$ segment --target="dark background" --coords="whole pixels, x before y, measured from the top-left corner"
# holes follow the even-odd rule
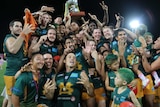
[[[160,1],[158,0],[104,0],[105,2],[105,4],[107,4],[109,8],[109,23],[111,23],[115,24],[115,19],[114,15],[115,13],[119,13],[125,18],[124,22],[124,27],[130,29],[129,24],[130,21],[135,18],[139,18],[140,21],[148,26],[148,30],[156,37],[153,38],[157,38],[160,34],[159,30],[160,28],[160,7],[159,9]],[[29,8],[31,11],[32,12],[38,11],[43,5],[55,7],[55,11],[52,16],[53,16],[53,18],[58,15],[63,15],[64,11],[64,5],[66,1],[67,0],[6,0],[1,3],[0,6],[0,37],[0,53],[4,52],[1,50],[3,50],[2,46],[5,35],[9,32],[8,25],[11,20],[16,19],[20,19],[22,20],[23,15],[24,17],[24,10],[25,8]],[[98,18],[100,20],[102,20],[103,16],[103,12],[100,5],[98,4],[103,1],[101,0],[79,0],[79,6],[80,10],[84,11],[87,13],[95,14]]]

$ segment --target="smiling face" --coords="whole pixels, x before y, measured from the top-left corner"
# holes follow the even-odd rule
[[[78,31],[79,30],[79,26],[76,22],[72,22],[70,25],[70,28],[72,32]]]
[[[48,69],[52,68],[53,62],[53,58],[51,54],[47,53],[43,55],[44,59],[45,67]]]
[[[35,54],[31,60],[32,65],[33,69],[38,70],[42,69],[44,65],[44,59],[42,55],[40,54],[36,54],[36,56]]]
[[[117,71],[119,68],[119,61],[117,60],[115,61],[110,65],[109,66],[110,69],[114,71]]]
[[[122,40],[127,41],[127,35],[125,31],[119,31],[117,36],[116,39],[117,41]]]
[[[96,45],[95,41],[89,41],[89,46],[91,46],[91,50],[96,50]]]
[[[106,39],[112,41],[113,39],[113,30],[112,29],[108,27],[104,27],[102,31],[103,31],[103,34]]]
[[[67,54],[67,55],[64,62],[65,62],[67,68],[68,67],[72,68],[76,67],[76,57],[74,53],[71,53]]]
[[[99,41],[100,40],[102,35],[101,30],[97,28],[98,29],[94,29],[92,35],[95,41]]]
[[[70,48],[73,52],[75,49],[75,43],[72,38],[67,38],[65,41],[65,48]]]
[[[47,35],[48,38],[50,42],[54,42],[56,38],[56,30],[51,28],[51,29],[48,30]]]
[[[19,35],[22,31],[22,23],[18,21],[13,22],[13,24],[14,25],[10,26],[11,33],[15,35]]]

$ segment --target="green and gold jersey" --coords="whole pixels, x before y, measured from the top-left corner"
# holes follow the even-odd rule
[[[48,107],[52,107],[54,104],[53,99],[47,99],[45,95],[43,94],[45,94],[44,91],[44,85],[48,79],[51,80],[52,80],[55,75],[55,71],[53,70],[51,70],[53,71],[48,74],[46,74],[44,70],[41,70],[41,72],[39,82],[39,88],[38,93],[39,91],[38,96],[38,103],[41,104],[46,104]]]
[[[125,101],[130,101],[129,94],[131,90],[127,87],[126,90],[119,94],[118,92],[118,88],[115,88],[113,95],[114,105],[114,107],[119,107],[120,103],[121,103]]]
[[[81,71],[79,70],[73,70],[73,71],[65,73],[63,72],[58,73],[56,76],[56,81],[58,94],[57,99],[57,107],[80,107],[81,97],[81,96],[83,85],[75,83],[78,82],[78,78],[80,78],[80,75]]]
[[[54,46],[50,46],[44,43],[44,45],[43,43],[40,47],[40,53],[42,53],[43,54],[48,52],[52,54],[52,56],[54,56],[58,55],[58,50],[57,46],[53,45]]]
[[[26,105],[28,107],[28,105],[32,105],[36,104],[38,96],[37,97],[38,93],[38,84],[33,78],[32,72],[22,72],[24,73],[20,73],[22,74],[18,76],[20,77],[18,77],[12,90],[12,93],[19,97],[20,101],[20,103],[24,106]]]
[[[28,59],[25,53],[25,51],[24,46],[25,48],[24,42],[18,52],[15,54],[10,53],[7,48],[6,45],[6,40],[11,37],[17,38],[11,34],[9,34],[7,35],[6,36],[4,40],[3,47],[4,53],[6,56],[6,60],[7,64],[5,73],[3,74],[9,76],[14,76],[19,69],[25,64],[28,62]]]

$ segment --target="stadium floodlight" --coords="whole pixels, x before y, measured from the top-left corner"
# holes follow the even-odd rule
[[[134,20],[130,22],[130,26],[132,29],[136,29],[140,24],[138,20]]]

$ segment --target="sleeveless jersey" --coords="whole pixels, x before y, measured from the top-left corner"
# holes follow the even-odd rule
[[[10,53],[7,48],[6,45],[6,40],[11,37],[17,38],[15,37],[11,34],[7,34],[4,40],[3,48],[4,52],[4,53],[6,56],[6,60],[7,64],[5,73],[3,74],[9,76],[14,76],[18,70],[20,70],[21,67],[28,62],[28,59],[26,55],[25,57],[24,50],[24,42],[18,52],[15,54]]]
[[[80,78],[80,75],[81,71],[77,70],[73,70],[73,71],[65,73],[66,72],[59,72],[56,76],[57,92],[58,93],[57,98],[57,102],[56,106],[59,107],[80,107],[81,98],[82,88],[83,88],[81,84],[80,84],[75,83],[79,81],[78,80],[77,78]]]
[[[128,97],[131,90],[127,87],[126,90],[119,94],[118,93],[118,88],[115,88],[115,92],[114,90],[113,94],[114,106],[117,107],[119,106],[117,105],[121,105],[119,104],[125,101],[128,101],[129,99],[129,97]]]

